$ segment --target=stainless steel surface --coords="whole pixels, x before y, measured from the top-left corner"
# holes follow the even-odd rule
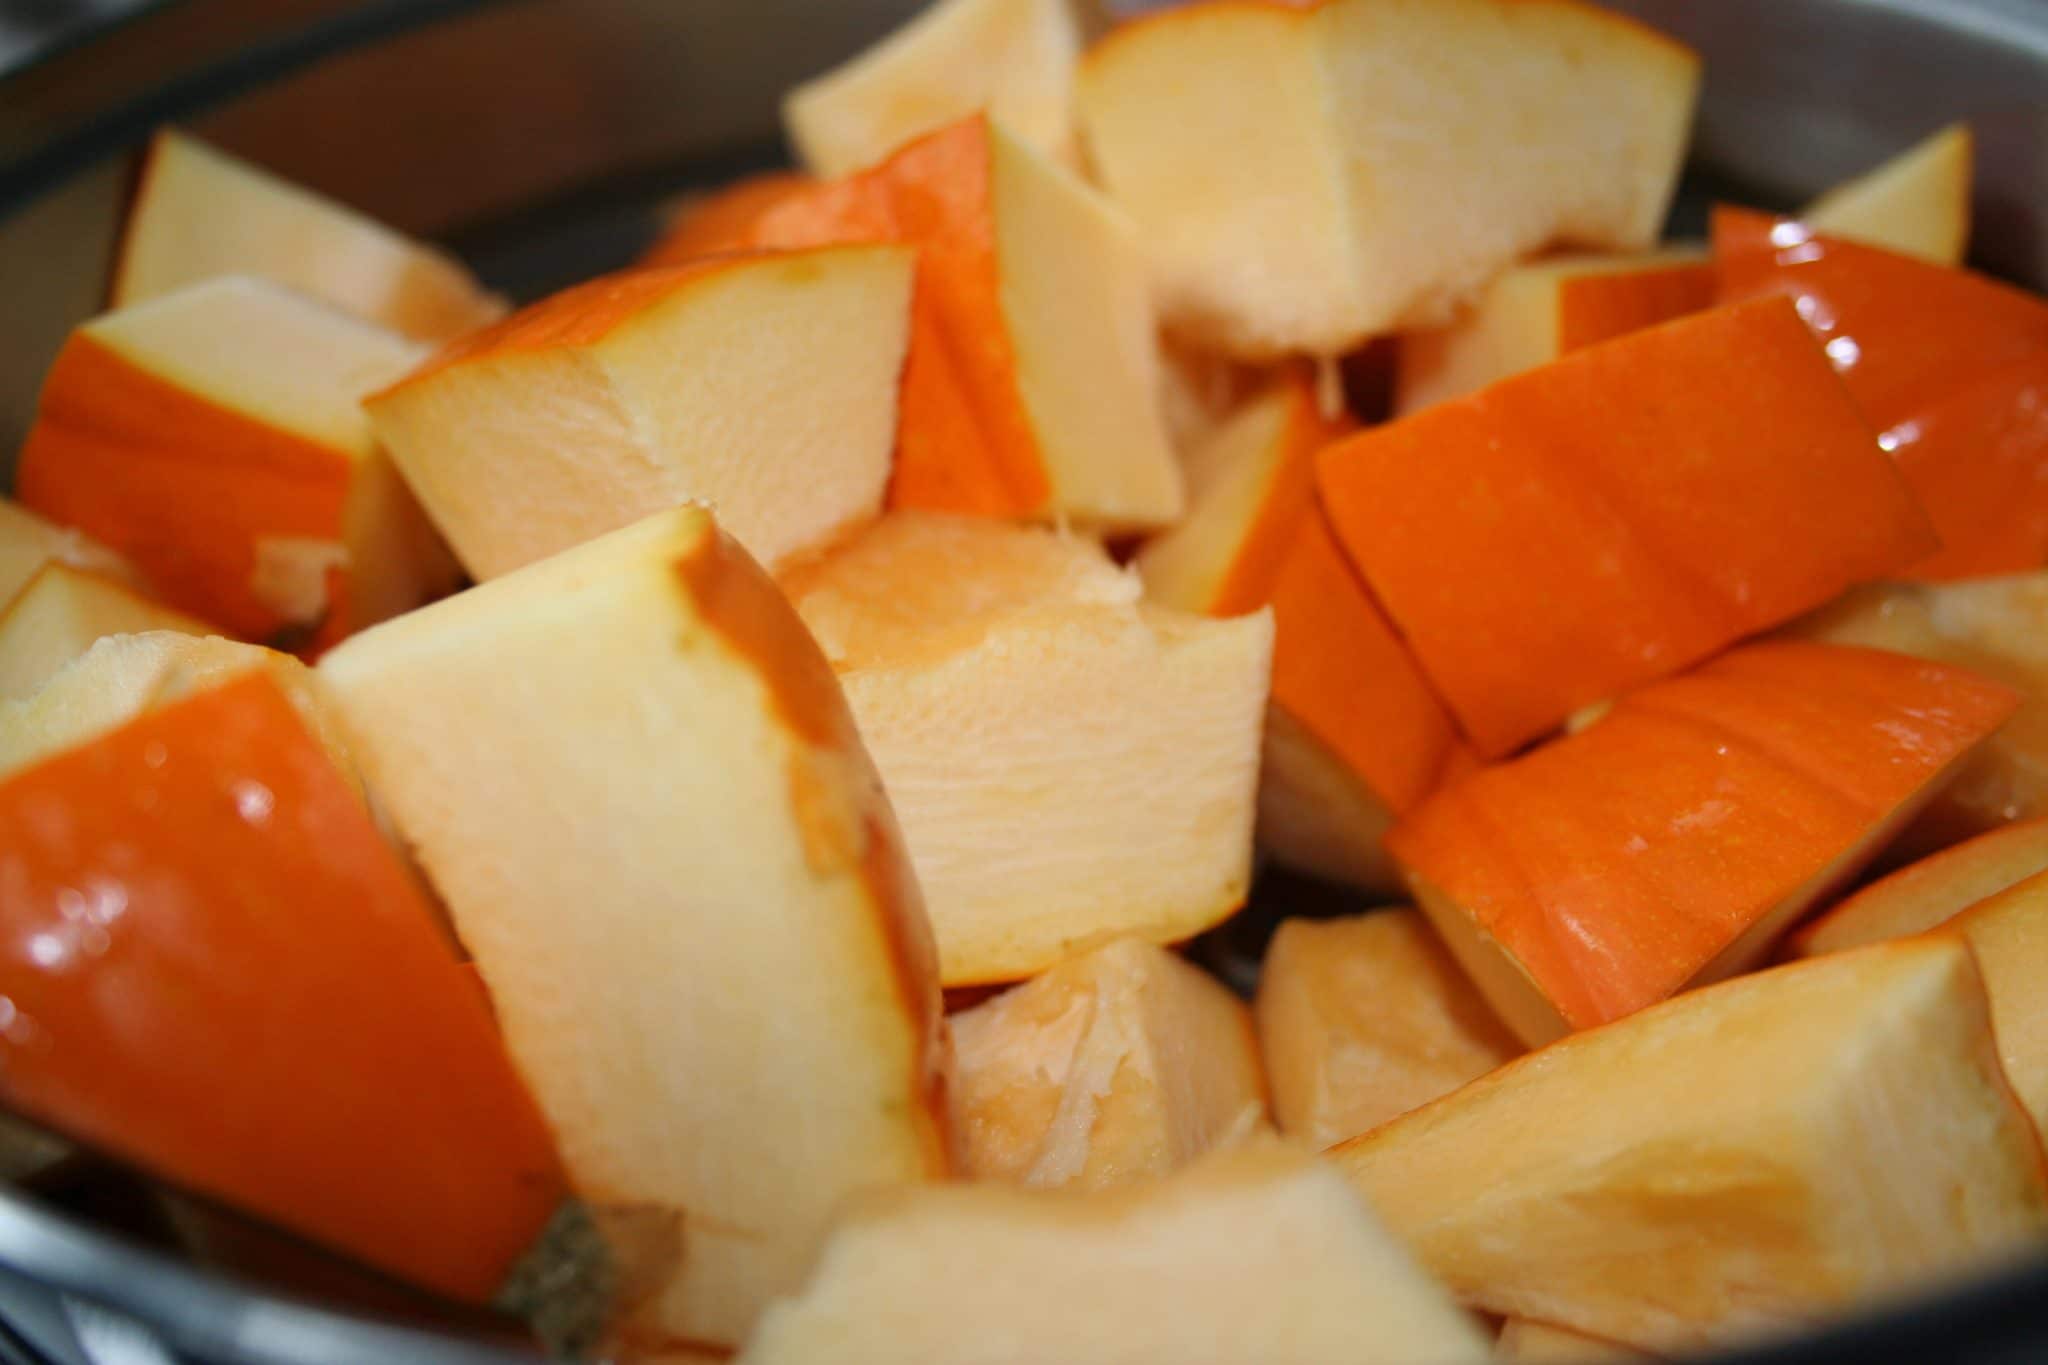
[[[30,417],[40,376],[64,335],[101,299],[127,153],[157,120],[174,119],[238,152],[410,230],[454,241],[498,284],[525,294],[627,260],[653,228],[664,196],[779,157],[778,95],[790,83],[860,48],[915,9],[919,0],[0,0],[0,69],[31,55],[35,64],[0,83],[0,397],[0,475]],[[1680,216],[1693,222],[1716,194],[1777,207],[1795,203],[1952,118],[1970,117],[1979,132],[1978,262],[2036,287],[2048,286],[2048,0],[1612,0],[1701,47],[1709,65],[1696,157]],[[47,1334],[45,1358],[90,1361],[80,1336],[122,1349],[124,1323],[141,1322],[180,1358],[256,1362],[506,1360],[485,1348],[243,1292],[100,1237],[0,1190],[0,1318]],[[1812,1344],[1757,1353],[1754,1365],[1905,1359],[2048,1359],[2048,1270],[2038,1270]],[[131,10],[122,24],[87,43],[41,20]],[[19,1339],[0,1331],[0,1361],[28,1358]],[[63,1290],[82,1311],[34,1286]]]

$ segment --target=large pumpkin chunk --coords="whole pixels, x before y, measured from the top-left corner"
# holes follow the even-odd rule
[[[1805,1326],[1851,1308],[2022,1256],[2048,1235],[2048,1182],[2039,1141],[2003,1076],[1982,982],[1968,950],[1951,940],[1876,947],[1726,982],[1542,1050],[1330,1153],[1399,1237],[1471,1307],[1533,1318],[1663,1354]]]
[[[369,811],[273,679],[258,671],[138,717],[92,741],[15,772],[0,785],[0,922],[7,948],[0,1098],[53,1127],[446,1295],[487,1302],[548,1222],[566,1191],[549,1132],[503,1050],[486,1004],[441,937],[428,903],[374,826]]]
[[[1878,652],[1794,642],[1739,649],[1691,674],[1632,693],[1588,729],[1446,787],[1399,824],[1388,838],[1431,918],[1503,1017],[1533,1044],[1632,1013],[1680,990],[1750,969],[1798,918],[1875,856],[2017,704],[2009,689],[1961,670]]]
[[[930,935],[891,814],[828,666],[765,574],[697,508],[654,516],[363,634],[323,659],[319,674],[336,700],[363,770],[443,898],[494,999],[510,1050],[558,1136],[572,1183],[589,1204],[668,1225],[675,1259],[651,1272],[659,1292],[622,1331],[624,1344],[655,1351],[692,1341],[737,1346],[767,1298],[796,1286],[810,1245],[841,1198],[860,1187],[941,1176],[950,1168],[943,1031]]]
[[[1740,639],[1922,558],[1936,544],[1923,514],[1790,305],[1774,300],[1715,310],[1583,350],[1461,400],[1440,404],[1322,451],[1319,485],[1340,540],[1481,752],[1497,757],[1550,730],[1578,708],[1690,666]]]

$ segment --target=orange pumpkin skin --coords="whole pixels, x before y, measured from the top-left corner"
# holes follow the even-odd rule
[[[1339,545],[1321,506],[1311,502],[1299,522],[1294,546],[1282,566],[1271,599],[1276,624],[1271,700],[1343,760],[1396,815],[1410,809],[1449,776],[1476,762],[1446,709]]]
[[[2048,563],[2048,301],[1979,276],[1870,246],[1814,234],[1798,223],[1724,207],[1714,214],[1713,237],[1720,298],[1727,300],[1789,295],[1876,429],[1944,541],[1942,548],[1911,567],[1911,577],[1936,580],[2022,571]]]
[[[1396,825],[1387,844],[1411,879],[1436,889],[1502,948],[1571,1028],[1587,1028],[1632,1013],[1684,989],[1712,965],[1741,969],[1722,955],[1758,926],[1812,904],[1858,868],[1851,855],[1898,821],[1972,745],[1993,731],[2016,709],[2017,693],[1966,671],[1880,651],[1796,642],[1745,646],[1691,673],[1630,693],[1589,729],[1449,784]]]
[[[1559,291],[1557,348],[1560,355],[1704,310],[1715,302],[1716,284],[1713,267],[1704,261],[1671,265],[1660,269],[1589,273],[1567,280]]]
[[[146,715],[98,740],[17,773],[0,787],[0,1097],[54,1128],[435,1291],[472,1304],[487,1302],[567,1193],[549,1132],[503,1051],[487,1004],[437,931],[428,906],[346,782],[273,682],[259,672]]]
[[[1741,638],[1925,557],[1937,544],[1924,515],[1787,301],[1773,298],[1699,314],[1599,345],[1326,448],[1318,458],[1319,490],[1341,542],[1480,753],[1496,758],[1551,730],[1575,710],[1690,666]]]
[[[138,564],[165,602],[247,639],[268,640],[290,623],[251,589],[260,540],[277,536],[338,542],[354,469],[344,455],[208,401],[140,368],[90,336],[75,333],[63,346],[44,384],[36,422],[19,456],[16,494],[23,504],[57,522],[83,530]],[[331,574],[330,637],[344,635],[343,575]]]
[[[657,248],[662,261],[674,261],[685,247],[718,251],[805,247],[883,241],[916,245],[921,253],[910,344],[900,399],[899,442],[889,496],[890,506],[1010,518],[1031,517],[1044,509],[1052,490],[1016,378],[1016,364],[1001,306],[986,116],[976,115],[919,138],[874,167],[843,180],[761,191],[753,205],[735,199],[720,211],[721,233],[704,230]]]

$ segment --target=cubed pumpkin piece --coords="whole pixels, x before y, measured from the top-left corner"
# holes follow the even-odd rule
[[[1102,183],[1141,225],[1167,325],[1233,353],[1257,358],[1295,351],[1337,355],[1375,333],[1448,321],[1449,309],[1519,257],[1551,244],[1638,251],[1653,242],[1677,178],[1697,90],[1700,64],[1692,51],[1631,21],[1574,0],[1341,0],[1301,7],[1209,0],[1124,24],[1085,55],[1078,82],[1081,131]]]
[[[1019,980],[1050,968],[1064,955],[1125,934],[1170,943],[1212,926],[1239,908],[1249,885],[1261,725],[1268,694],[1272,625],[1266,613],[1217,621],[1139,603],[1139,584],[1090,541],[977,519],[897,512],[828,558],[786,579],[789,595],[833,663],[898,814],[931,914],[946,986]]]
[[[969,1176],[1040,1188],[1100,1189],[1171,1172],[1213,1148],[1235,1144],[1265,1127],[1265,1087],[1248,1011],[1223,985],[1167,950],[1139,940],[1122,939],[1062,962],[1044,974],[950,1018],[958,1066],[953,1101]]]
[[[487,293],[455,258],[174,129],[161,129],[145,151],[115,260],[109,305],[118,309],[229,274],[261,277],[420,342],[439,343],[495,321],[506,312],[503,301]]]
[[[740,1360],[745,1365],[800,1365],[825,1359],[888,1360],[904,1365],[988,1365],[1027,1360],[1089,1365],[1142,1361],[1258,1361],[1279,1365],[1395,1365],[1416,1361],[1477,1365],[1488,1357],[1483,1335],[1383,1232],[1340,1177],[1321,1162],[1273,1144],[1221,1152],[1166,1180],[1086,1200],[982,1185],[908,1190],[875,1199],[837,1226],[801,1295],[774,1306]]]
[[[1853,1308],[2032,1253],[2048,1233],[2048,1178],[2039,1141],[2003,1076],[1981,978],[1967,948],[1950,940],[1880,946],[1764,972],[1681,997],[1621,1022],[1559,1042],[1329,1153],[1400,1239],[1471,1308],[1535,1318],[1661,1354],[1797,1329]]]
[[[1101,196],[993,119],[976,115],[921,138],[870,171],[772,204],[726,247],[797,248],[832,242],[889,240],[916,246],[920,257],[915,323],[904,371],[892,507],[1083,523],[1111,531],[1150,529],[1174,521],[1184,508],[1181,481],[1158,407],[1154,317],[1138,243],[1130,224]]]
[[[146,711],[168,705],[252,671],[264,671],[291,702],[303,726],[318,739],[337,768],[353,787],[360,781],[332,708],[325,702],[309,669],[295,657],[255,645],[172,630],[104,636],[51,676],[31,697],[0,701],[0,775],[113,731]]]
[[[910,252],[885,244],[713,258],[692,265],[626,272],[572,287],[444,350],[424,367],[367,401],[379,435],[473,576],[490,579],[685,501],[706,502],[754,557],[770,565],[816,547],[878,513],[889,474],[898,382],[908,333],[914,260]]]
[[[1524,1318],[1510,1318],[1506,1322],[1496,1343],[1495,1358],[1500,1361],[1553,1362],[1557,1365],[1624,1365],[1629,1362],[1650,1362],[1658,1358],[1640,1351],[1569,1329]]]
[[[783,98],[784,122],[799,158],[815,174],[834,178],[866,168],[918,137],[983,110],[1006,123],[1026,144],[1063,163],[1076,164],[1072,109],[1074,72],[1082,37],[1078,0],[937,0],[886,39],[842,65],[794,87]]]
[[[1981,276],[1818,233],[1803,224],[1723,207],[1713,214],[1713,237],[1720,296],[1724,301],[1789,295],[1924,507],[1943,543],[1941,549],[1911,567],[1914,577],[1941,580],[2029,570],[2048,562],[2048,301]]]
[[[769,579],[699,508],[661,513],[363,634],[326,656],[320,668],[364,771],[446,904],[493,997],[509,1047],[558,1136],[573,1185],[589,1204],[679,1218],[683,1252],[643,1314],[623,1327],[623,1345],[651,1351],[689,1341],[737,1347],[768,1297],[795,1288],[813,1239],[848,1191],[948,1172],[943,1029],[930,935],[890,811],[829,668]]]
[[[1261,970],[1256,1007],[1260,1043],[1280,1131],[1320,1148],[1360,1134],[1437,1098],[1509,1061],[1525,1050],[1489,1008],[1418,911],[1397,908],[1334,920],[1287,919],[1274,934]]]
[[[1901,837],[1891,856],[1903,861],[1931,853],[2016,820],[2048,815],[2048,572],[2039,572],[1941,584],[1882,584],[1858,590],[1789,626],[1788,633],[1824,642],[1885,649],[1965,667],[2016,688],[2025,699],[2013,718],[1975,752],[1963,769]]]
[[[8,955],[0,1099],[38,1121],[429,1288],[475,1304],[490,1300],[554,1215],[566,1189],[548,1130],[502,1047],[488,1010],[439,935],[427,903],[289,700],[267,675],[253,673],[137,718],[89,743],[13,773],[0,787],[0,909]]]
[[[1995,829],[1903,867],[1855,892],[1800,929],[1787,943],[1790,954],[1803,957],[1834,952],[1921,932],[1938,926],[1972,905],[2048,869],[2048,818],[2038,818]]]
[[[17,494],[29,508],[99,538],[137,566],[166,603],[249,639],[325,644],[448,590],[458,570],[377,442],[358,402],[362,395],[405,374],[424,354],[415,344],[275,285],[242,276],[207,281],[94,319],[71,334],[45,382],[36,420],[21,454]]]
[[[1314,490],[1316,452],[1352,428],[1351,423],[1322,417],[1306,376],[1291,373],[1246,407],[1192,456],[1188,468],[1196,498],[1185,523],[1145,544],[1135,562],[1150,598],[1178,608],[1226,617],[1271,605],[1275,618],[1273,693],[1261,771],[1259,841],[1278,860],[1320,876],[1389,892],[1399,884],[1381,839],[1396,814],[1413,806],[1464,759],[1456,726],[1335,541]]]
[[[45,565],[54,562],[95,572],[139,588],[141,579],[122,557],[75,529],[59,526],[12,501],[0,497],[0,604],[12,600]]]
[[[1571,351],[1704,309],[1714,303],[1715,277],[1705,246],[1683,245],[1645,253],[1569,255],[1512,267],[1495,277],[1452,324],[1403,336],[1398,343],[1395,406],[1402,415],[1485,388],[1514,374],[1539,367]]]
[[[0,612],[0,699],[21,699],[34,695],[52,676],[106,635],[162,630],[201,636],[213,633],[205,623],[155,603],[121,581],[57,562],[46,565]]]
[[[1545,367],[1328,447],[1318,456],[1320,492],[1341,541],[1469,736],[1486,756],[1500,756],[1554,728],[1576,709],[1687,667],[1739,640],[1923,557],[1936,544],[1925,517],[1790,306],[1779,299],[1706,312],[1576,352]]]
[[[1679,991],[1753,968],[1797,919],[1872,860],[2017,703],[2010,689],[1962,670],[1875,651],[1787,642],[1748,645],[1690,674],[1631,693],[1588,729],[1446,787],[1402,821],[1388,839],[1432,921],[1504,1019],[1533,1045],[1632,1013]]]
[[[1960,266],[1966,254],[1971,217],[1974,141],[1969,124],[1956,122],[1869,171],[1830,190],[1798,212],[1798,218],[1815,232],[1866,243],[1947,266]]]

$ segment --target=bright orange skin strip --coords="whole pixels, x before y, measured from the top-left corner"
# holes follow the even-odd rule
[[[339,542],[354,465],[346,455],[234,412],[143,370],[90,336],[75,333],[64,345],[44,385],[37,420],[19,457],[16,495],[28,508],[94,536],[137,564],[164,602],[248,639],[268,639],[289,623],[255,595],[250,586],[258,539],[295,536]]]
[[[1716,285],[1713,265],[1703,261],[1651,270],[1596,272],[1572,278],[1561,284],[1558,303],[1557,353],[1563,354],[1707,309],[1715,302]]]
[[[1353,770],[1394,813],[1403,813],[1429,794],[1450,773],[1470,763],[1469,751],[1444,706],[1382,613],[1334,538],[1322,509],[1311,503],[1299,524],[1294,546],[1281,569],[1270,601],[1277,617],[1271,698]]]
[[[1895,458],[1943,538],[1944,548],[1912,567],[1911,577],[1939,580],[2028,570],[2048,562],[2048,301],[1977,275],[1867,246],[1812,234],[1799,225],[1746,210],[1720,208],[1712,221],[1720,297],[1733,300],[1780,294],[1792,297]]]
[[[592,279],[536,302],[491,325],[454,340],[402,380],[372,398],[380,397],[462,364],[499,356],[593,345],[636,316],[692,282],[731,264],[730,259],[714,257],[677,266],[626,270]]]
[[[1679,991],[1747,930],[1838,860],[1948,764],[2009,717],[2019,699],[2011,690],[1965,671],[1877,651],[1788,642],[1750,645],[1698,670],[1624,697],[1597,725],[1450,785],[1402,820],[1388,836],[1388,848],[1411,874],[1440,889],[1516,959],[1572,1028],[1586,1028],[1636,1011]]]
[[[1315,504],[1315,455],[1325,446],[1357,430],[1357,423],[1345,412],[1331,419],[1322,415],[1310,380],[1298,371],[1288,371],[1278,382],[1286,391],[1288,414],[1279,438],[1282,447],[1272,479],[1208,609],[1215,616],[1239,615],[1255,610],[1271,601],[1301,524]]]
[[[813,637],[768,576],[727,536],[709,533],[675,566],[692,611],[720,634],[732,648],[754,664],[782,717],[809,745],[833,754],[860,754],[862,744],[835,673]],[[942,1012],[935,947],[928,933],[916,931],[925,914],[922,894],[903,849],[902,837],[884,803],[865,822],[858,869],[892,955],[894,985],[925,1046],[914,1059],[913,1092],[922,1097],[921,1130],[933,1175],[945,1175],[957,1168],[946,1090],[946,1046],[942,1039]],[[792,806],[800,812],[830,803],[830,794],[809,794],[819,777],[810,766],[799,765],[791,769]]]
[[[0,1033],[0,1096],[55,1127],[429,1288],[471,1303],[486,1302],[565,1196],[566,1184],[545,1125],[501,1047],[488,1006],[440,936],[425,900],[374,828],[369,814],[273,682],[259,672],[145,716],[95,742],[23,771],[0,787],[0,981],[12,1023]]]
[[[1454,723],[1337,543],[1315,494],[1315,456],[1323,447],[1357,429],[1349,416],[1323,417],[1308,378],[1292,371],[1283,378],[1289,408],[1271,482],[1208,608],[1214,616],[1240,615],[1270,605],[1276,613],[1272,700],[1332,751],[1397,814],[1432,791],[1463,744]]]
[[[747,223],[743,202],[727,205],[725,240],[705,231],[688,240],[700,249],[795,248],[882,241],[916,245],[920,260],[909,350],[901,390],[898,446],[888,505],[996,517],[1029,517],[1044,510],[1052,490],[1016,378],[1016,364],[1001,303],[987,120],[977,114],[916,140],[870,170],[802,192],[761,196],[760,211]],[[659,259],[674,259],[679,249],[672,240],[655,249]]]
[[[1602,344],[1325,449],[1318,459],[1320,492],[1342,543],[1479,750],[1495,758],[1552,729],[1575,709],[1688,667],[1740,639],[1925,557],[1937,544],[1928,521],[1787,301],[1772,299],[1710,311]]]

